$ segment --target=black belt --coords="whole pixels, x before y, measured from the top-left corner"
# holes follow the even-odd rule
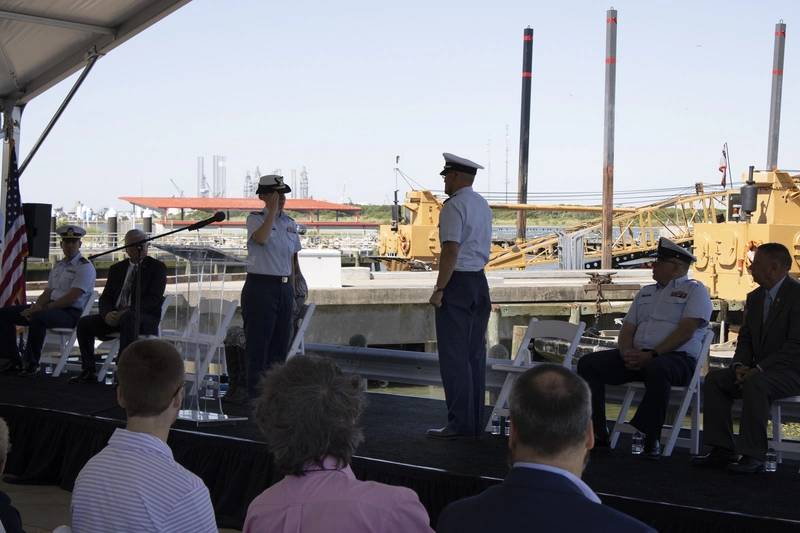
[[[247,272],[247,278],[250,278],[256,281],[260,281],[274,283],[280,283],[284,284],[289,282],[290,276],[279,276],[251,273]]]
[[[455,270],[454,272],[453,270],[453,275],[475,276],[480,276],[485,274],[483,270],[473,271],[459,271]]]

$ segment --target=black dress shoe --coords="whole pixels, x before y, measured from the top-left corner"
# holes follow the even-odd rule
[[[98,383],[94,372],[90,370],[83,370],[80,374],[69,379],[69,383],[73,384],[80,383]]]
[[[728,465],[727,468],[728,472],[735,474],[751,474],[764,472],[764,461],[755,458],[744,454],[738,462]]]
[[[719,447],[713,447],[711,451],[708,454],[696,456],[691,459],[691,465],[700,468],[724,468],[732,463],[736,463],[740,458],[740,456],[734,452],[725,448]]]
[[[662,452],[662,448],[659,440],[657,439],[649,440],[651,439],[646,439],[642,456],[651,460],[656,460],[660,459]]]
[[[26,366],[20,371],[18,375],[22,377],[32,377],[38,375],[41,371],[39,364],[30,364]]]
[[[426,433],[428,437],[436,439],[445,440],[468,439],[472,439],[477,438],[473,435],[463,434],[448,426],[437,429],[429,429]]]
[[[18,360],[10,359],[0,359],[0,373],[17,373],[21,370],[20,364]]]

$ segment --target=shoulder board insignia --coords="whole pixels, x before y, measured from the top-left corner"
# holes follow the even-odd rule
[[[688,295],[686,291],[677,290],[671,292],[670,296],[675,297],[683,298],[687,298]]]
[[[90,262],[87,258],[83,257],[81,257],[80,260],[81,263],[85,264]]]
[[[250,214],[253,215],[261,215],[264,213],[261,211],[251,211]]]

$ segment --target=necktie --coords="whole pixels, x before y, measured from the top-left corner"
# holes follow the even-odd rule
[[[133,287],[133,283],[137,273],[138,265],[133,265],[132,269],[129,272],[129,274],[126,278],[122,289],[120,295],[118,307],[121,308],[125,308],[129,306],[131,302],[131,291]]]
[[[762,323],[766,323],[769,315],[770,310],[772,303],[772,294],[768,291],[765,297],[763,313],[763,319]]]

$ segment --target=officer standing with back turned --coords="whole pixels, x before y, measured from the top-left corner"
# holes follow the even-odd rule
[[[295,255],[299,252],[301,245],[295,221],[283,212],[287,193],[292,190],[284,182],[284,177],[277,175],[267,175],[260,178],[256,193],[264,205],[264,210],[251,212],[246,221],[248,237],[247,276],[242,292],[242,311],[246,341],[247,367],[247,397],[254,398],[258,395],[257,388],[262,372],[273,364],[285,361],[291,339],[292,329],[293,289],[292,280]]]
[[[429,302],[435,307],[435,316],[440,368],[448,412],[447,425],[442,428],[427,430],[428,437],[441,439],[474,438],[482,434],[486,359],[485,335],[491,306],[487,281],[483,270],[488,261],[491,242],[492,214],[488,202],[471,188],[478,169],[484,168],[469,160],[444,152],[445,166],[441,172],[445,185],[445,193],[450,197],[444,202],[439,221],[439,235],[441,246],[438,278]]]

